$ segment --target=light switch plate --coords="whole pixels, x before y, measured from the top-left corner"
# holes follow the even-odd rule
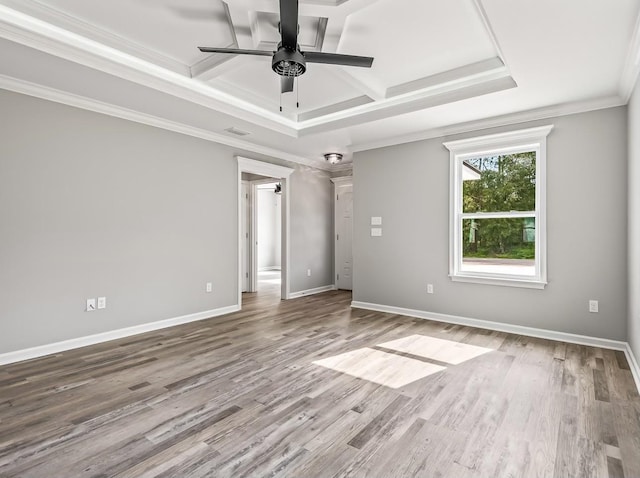
[[[96,309],[96,300],[95,298],[91,298],[86,300],[86,311],[88,312],[97,310]]]
[[[100,309],[105,309],[106,307],[106,297],[98,297],[97,302],[97,308]]]
[[[374,237],[381,237],[382,235],[382,228],[371,228],[371,236]]]
[[[371,219],[371,225],[382,225],[382,217],[378,217],[372,216]]]

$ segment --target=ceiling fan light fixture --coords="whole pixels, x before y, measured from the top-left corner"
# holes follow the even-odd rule
[[[339,153],[325,153],[324,156],[325,160],[329,162],[331,164],[335,164],[339,163],[342,159],[343,158],[343,154]]]
[[[273,55],[272,62],[272,68],[278,75],[288,77],[298,77],[305,73],[306,69],[306,62],[304,56],[298,51],[293,51],[283,47],[280,45],[278,51]]]

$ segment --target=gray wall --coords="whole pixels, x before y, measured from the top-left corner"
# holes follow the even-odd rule
[[[525,124],[395,146],[356,154],[354,160],[354,300],[619,340],[626,340],[627,304],[627,141],[626,108],[621,107]],[[548,215],[548,287],[538,290],[453,282],[448,278],[449,172],[449,153],[443,145],[443,141],[541,125],[556,124],[548,139],[547,211]],[[369,230],[370,216],[383,216],[383,237],[371,238]],[[588,314],[588,299],[599,299],[600,314]],[[434,284],[435,294],[426,294],[426,283]]]
[[[628,191],[629,197],[629,208],[628,212],[629,230],[628,238],[629,244],[629,305],[628,328],[628,339],[635,356],[640,360],[640,78],[635,87],[634,93],[628,105],[629,122],[628,127],[629,151]]]
[[[328,172],[300,165],[295,165],[296,170],[291,177],[290,191],[291,195],[290,204],[291,263],[297,265],[291,272],[291,292],[302,291],[333,284],[333,250],[334,246],[333,235],[334,226],[333,221],[333,185],[330,181]],[[307,269],[311,269],[311,276],[307,277]]]
[[[292,268],[291,291],[332,283],[332,229],[315,229],[332,215],[331,186],[327,173],[155,128],[0,90],[0,305],[0,353],[7,352],[231,305],[237,303],[237,173],[236,154],[296,168],[291,177],[292,238],[291,245]],[[107,296],[108,309],[84,313],[86,297]],[[214,293],[205,293],[205,282],[213,282]],[[306,268],[313,266],[317,274],[306,279]]]

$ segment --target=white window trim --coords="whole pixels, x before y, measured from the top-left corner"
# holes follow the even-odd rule
[[[449,275],[452,281],[477,283],[515,287],[543,289],[547,283],[547,243],[546,220],[546,138],[553,128],[553,124],[545,126],[442,143],[450,152],[450,186]],[[462,163],[464,159],[490,154],[523,152],[524,151],[536,151],[536,211],[519,212],[477,213],[462,213]],[[462,253],[462,241],[461,228],[463,219],[492,217],[534,217],[536,221],[535,252],[536,276],[521,276],[491,273],[461,271]]]

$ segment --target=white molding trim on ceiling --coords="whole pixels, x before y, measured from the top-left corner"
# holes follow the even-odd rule
[[[634,32],[628,49],[626,60],[620,83],[620,96],[628,103],[640,74],[640,12],[636,20]]]
[[[497,116],[441,127],[426,130],[376,141],[351,144],[349,148],[353,153],[376,149],[435,138],[439,138],[493,128],[507,126],[586,112],[626,105],[627,101],[617,96],[550,106],[537,109]]]
[[[250,90],[221,78],[217,78],[210,83],[218,90],[229,94],[256,105],[262,108],[267,109],[274,110],[278,109],[279,105],[276,101],[271,101],[271,100],[261,96]],[[279,113],[284,117],[289,119],[292,121],[296,121],[296,115],[284,102],[283,105],[283,112]],[[266,57],[258,57],[258,62],[261,59],[268,58]],[[295,110],[295,104],[293,109]]]
[[[181,62],[154,50],[127,39],[56,9],[42,3],[37,0],[32,0],[28,2],[24,0],[0,0],[1,4],[45,22],[58,26],[70,32],[89,38],[120,51],[125,52],[178,73],[188,75],[189,67]]]
[[[422,83],[415,85],[418,90],[402,92],[397,96],[380,100],[308,120],[297,122],[286,115],[279,114],[276,109],[265,109],[239,97],[165,68],[28,15],[0,4],[0,37],[44,52],[174,96],[292,137],[296,137],[339,128],[396,115],[493,92],[516,86],[505,65],[479,72],[463,67],[455,70],[459,74],[453,75],[446,71],[441,84]],[[351,0],[341,8],[343,16],[351,8],[359,8],[364,0]],[[231,60],[222,65],[233,65],[235,61]],[[240,37],[236,37],[241,47]]]
[[[335,76],[374,100],[381,100],[385,99],[385,90],[381,87],[372,85],[361,80],[352,75],[347,69],[336,65],[335,68],[328,69],[328,71],[332,72]]]
[[[217,67],[235,58],[234,56],[222,54],[211,54],[194,64],[190,65],[189,69],[191,77],[206,80],[216,75],[211,75],[212,71]],[[225,48],[238,48],[238,41],[231,17],[228,5],[224,0],[222,3],[224,10],[227,24],[231,38],[231,42]]]
[[[408,113],[483,95],[513,88],[517,86],[514,80],[509,76],[504,76],[499,73],[491,76],[474,76],[458,81],[454,81],[415,92],[352,108],[347,111],[333,113],[320,118],[308,120],[300,123],[299,137],[337,129]]]
[[[411,94],[417,91],[438,87],[445,84],[457,82],[469,81],[469,79],[485,77],[509,77],[505,63],[498,57],[488,59],[462,66],[457,68],[389,87],[386,91],[385,98],[391,98],[402,95]]]
[[[223,134],[209,131],[129,109],[44,86],[9,77],[4,75],[0,75],[0,88],[22,94],[35,97],[54,102],[119,118],[186,135],[240,149],[246,151],[285,160],[323,170],[330,171],[335,170],[323,161],[302,157],[266,146],[263,146]]]
[[[311,110],[297,114],[297,121],[303,121],[324,116],[335,112],[339,112],[348,109],[371,103],[373,99],[366,95],[362,95],[343,101],[337,103],[331,104]]]
[[[501,48],[494,31],[487,14],[482,4],[482,0],[473,0],[473,3],[476,9],[476,11],[482,22],[484,27],[487,34],[491,40],[501,61],[506,65],[506,62]]]
[[[0,37],[53,55],[172,95],[293,137],[297,137],[296,124],[274,112],[263,110],[251,104],[210,87],[204,83],[192,80],[189,76],[183,75],[85,37],[7,7],[0,5]]]

